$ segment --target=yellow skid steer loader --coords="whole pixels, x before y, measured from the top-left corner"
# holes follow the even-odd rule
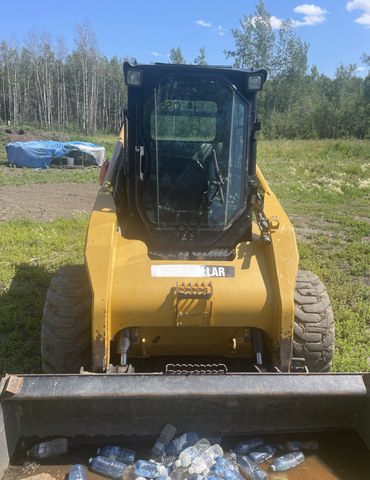
[[[330,301],[321,280],[311,272],[298,270],[298,255],[293,226],[257,166],[257,96],[267,77],[266,70],[161,64],[139,65],[123,64],[129,100],[119,138],[90,219],[87,234],[84,265],[63,267],[55,275],[48,290],[42,325],[41,344],[44,375],[10,375],[2,380],[0,434],[0,472],[5,469],[14,452],[35,440],[66,436],[71,444],[97,443],[97,437],[115,440],[155,436],[170,422],[181,432],[197,429],[228,435],[356,429],[370,449],[370,374],[329,374],[334,350],[334,322]]]

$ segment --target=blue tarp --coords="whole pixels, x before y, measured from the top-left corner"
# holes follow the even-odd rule
[[[49,168],[50,165],[53,159],[63,157],[68,157],[71,152],[78,151],[84,151],[84,146],[87,146],[86,150],[95,160],[98,165],[95,155],[90,151],[91,147],[96,148],[103,148],[88,142],[65,142],[67,143],[52,141],[32,141],[28,142],[21,142],[9,143],[6,147],[7,157],[9,162],[12,166],[25,167],[36,169],[45,168]]]

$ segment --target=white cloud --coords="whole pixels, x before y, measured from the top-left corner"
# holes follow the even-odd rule
[[[160,56],[160,54],[159,53],[154,51],[155,52],[150,52],[150,55],[156,56]]]
[[[366,70],[365,69],[365,67],[359,67],[354,71],[359,72]]]
[[[363,10],[364,12],[354,21],[358,23],[366,26],[366,28],[370,28],[370,0],[353,0],[348,2],[346,6],[348,11],[357,10]]]
[[[307,25],[312,26],[324,22],[326,19],[325,15],[329,13],[328,11],[318,6],[311,4],[304,4],[293,8],[295,13],[304,15],[303,17],[303,21],[292,20],[292,26],[297,27]]]
[[[223,27],[219,25],[218,28],[218,34],[222,36],[223,35],[225,35],[225,33],[222,28]]]
[[[200,20],[193,22],[204,27],[211,27],[211,23],[209,22],[210,23],[203,21],[205,20]]]
[[[280,28],[282,24],[282,20],[274,16],[271,16],[270,19],[271,27],[274,29],[278,29]]]

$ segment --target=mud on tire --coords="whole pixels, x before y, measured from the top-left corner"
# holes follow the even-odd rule
[[[91,371],[91,305],[92,297],[85,265],[73,265],[61,268],[54,275],[47,293],[42,322],[41,337],[41,350],[43,371],[48,374],[59,373],[79,373],[81,366]]]
[[[295,308],[293,351],[293,357],[305,358],[305,364],[310,372],[328,372],[331,368],[334,351],[334,343],[335,339],[334,322],[331,303],[325,288],[318,276],[308,271],[303,271],[299,270],[297,276],[295,292],[294,296]]]

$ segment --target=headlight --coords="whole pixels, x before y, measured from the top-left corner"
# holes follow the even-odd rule
[[[262,81],[261,76],[254,75],[248,77],[247,89],[250,90],[260,90],[262,87]]]
[[[143,72],[140,70],[134,69],[136,70],[128,70],[127,73],[127,84],[128,86],[141,87],[142,85],[143,76]]]

